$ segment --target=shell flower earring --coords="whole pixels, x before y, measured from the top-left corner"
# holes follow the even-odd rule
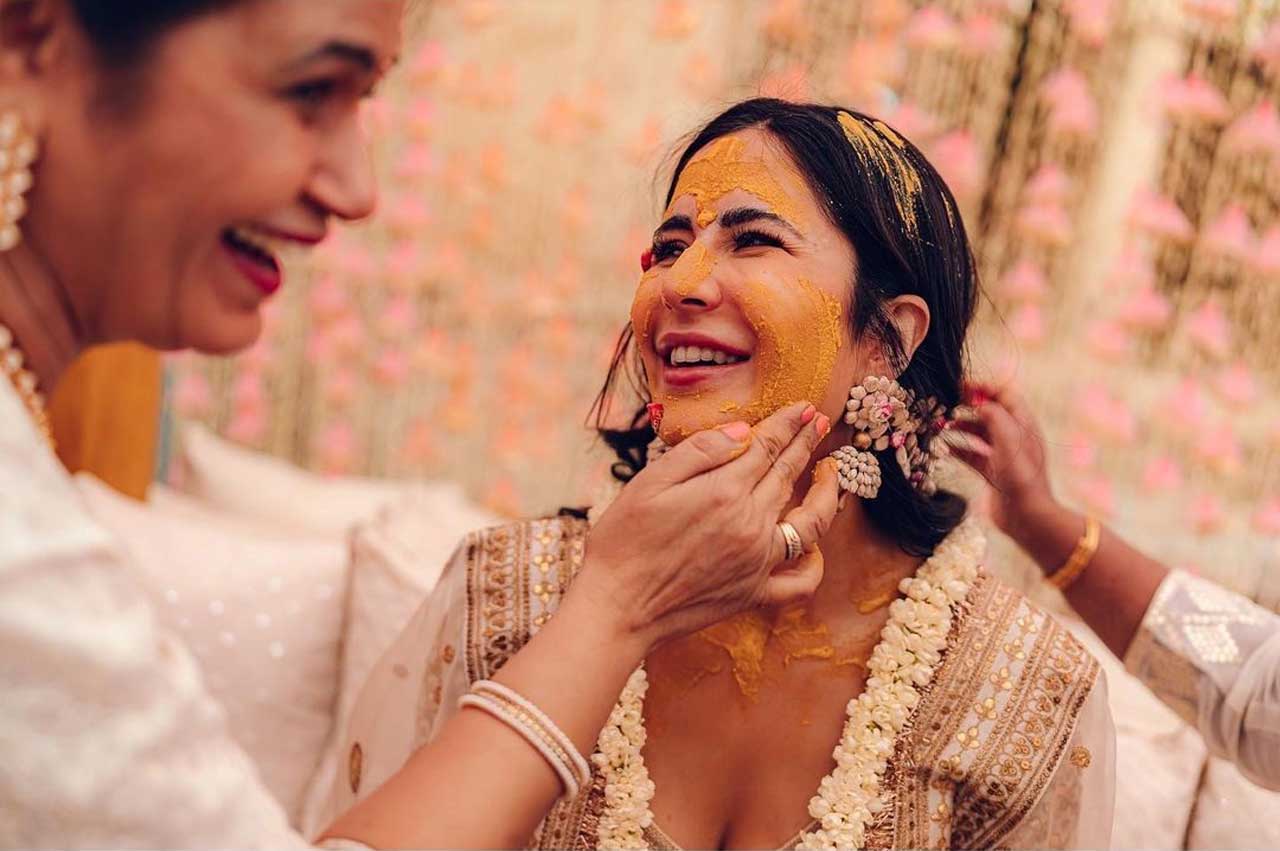
[[[839,467],[839,484],[842,489],[863,499],[875,499],[883,482],[879,458],[874,453],[893,449],[895,460],[912,486],[928,497],[938,489],[931,476],[933,461],[945,453],[945,444],[931,438],[946,427],[945,408],[932,398],[919,402],[910,390],[905,389],[895,380],[881,376],[870,376],[851,388],[844,421],[854,429],[852,444],[840,448],[831,455]]]
[[[10,251],[20,243],[22,238],[19,224],[27,210],[25,195],[33,187],[34,180],[31,168],[38,155],[38,146],[35,138],[15,111],[0,112],[0,253]]]

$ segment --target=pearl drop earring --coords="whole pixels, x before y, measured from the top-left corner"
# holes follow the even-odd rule
[[[31,168],[38,156],[38,146],[34,135],[30,132],[16,112],[0,112],[0,253],[10,251],[21,242],[22,236],[18,225],[27,211],[26,194],[33,186],[34,180]]]

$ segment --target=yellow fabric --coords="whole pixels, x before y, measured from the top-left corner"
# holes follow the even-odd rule
[[[142,500],[153,477],[161,398],[161,364],[159,354],[138,344],[118,344],[91,349],[82,355],[66,373],[50,399],[50,417],[60,459],[70,472],[88,471],[127,496]]]

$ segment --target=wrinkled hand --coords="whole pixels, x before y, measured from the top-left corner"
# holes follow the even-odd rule
[[[809,466],[812,453],[829,430],[829,420],[802,403],[784,409],[749,430],[742,422],[692,435],[637,474],[598,520],[587,542],[586,564],[573,589],[594,595],[595,604],[614,607],[624,626],[652,645],[699,629],[753,605],[785,604],[806,600],[821,582],[824,561],[815,544],[829,527],[837,509],[838,485],[833,462],[821,463],[805,500],[784,517],[798,530],[807,554],[785,565],[786,546],[777,524],[793,493],[794,484]]]
[[[1017,539],[1019,531],[1035,513],[1047,510],[1056,505],[1047,471],[1045,445],[1041,429],[1025,400],[1013,389],[972,382],[966,384],[966,395],[973,414],[955,421],[955,428],[965,434],[958,439],[948,440],[952,453],[983,476],[993,489],[992,520],[1003,531]]]

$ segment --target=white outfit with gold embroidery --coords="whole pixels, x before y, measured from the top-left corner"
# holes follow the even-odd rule
[[[284,811],[260,781],[250,758],[229,738],[222,709],[205,690],[194,658],[176,638],[163,631],[142,592],[123,573],[118,549],[87,513],[71,480],[37,432],[11,385],[0,380],[0,847],[261,847],[284,848],[307,844],[289,828]]]
[[[1062,627],[1012,589],[980,571],[953,625],[941,665],[896,746],[883,782],[890,804],[867,832],[867,847],[985,847],[1108,848],[1114,798],[1115,742],[1103,675],[1096,660]],[[433,738],[474,681],[489,678],[553,615],[561,595],[583,561],[587,522],[564,517],[510,524],[469,535],[446,568],[434,592],[375,669],[358,700],[347,733],[348,770],[330,797],[328,816],[344,810],[395,773],[417,746]],[[590,787],[577,797],[558,802],[531,840],[532,847],[590,849],[598,844],[595,828],[603,809],[603,779],[597,772]],[[644,833],[651,848],[676,845],[655,826]],[[797,826],[808,831],[807,813],[796,813]]]
[[[1212,752],[1234,762],[1249,779],[1267,788],[1280,791],[1280,617],[1210,582],[1175,570],[1161,584],[1127,653],[1125,666],[1178,714],[1198,729]]]

